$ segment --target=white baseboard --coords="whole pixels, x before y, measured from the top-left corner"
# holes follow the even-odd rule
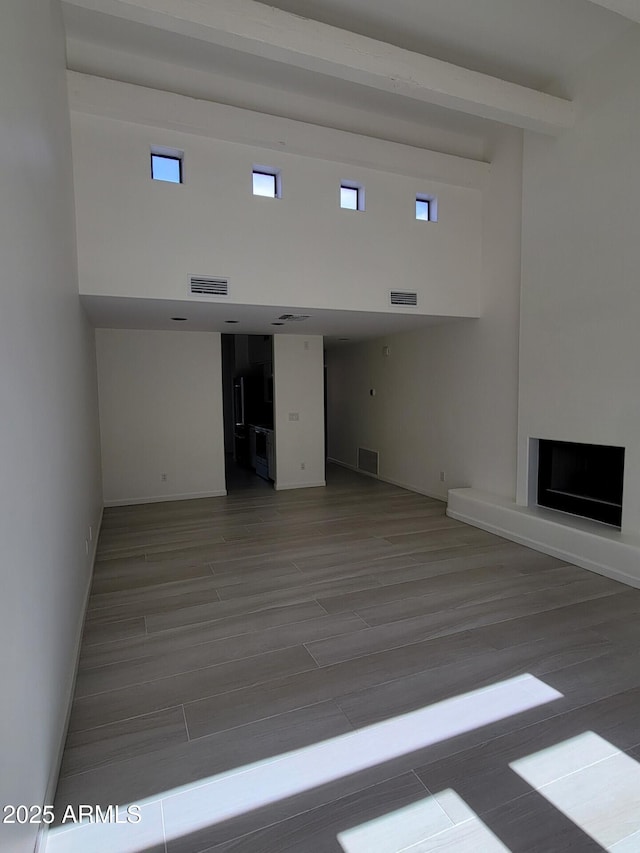
[[[520,506],[508,499],[471,489],[454,489],[449,491],[448,516],[607,577],[633,587],[640,588],[640,537],[623,534],[614,528],[541,508]]]
[[[361,470],[356,466],[351,464],[331,457],[327,457],[327,463],[334,464],[362,475],[369,477],[373,479],[380,479],[377,475]]]
[[[307,488],[326,487],[326,480],[321,481],[308,483],[298,483],[284,484],[274,483],[274,489],[277,491],[301,489]]]
[[[394,485],[404,489],[439,501],[446,504],[446,498],[442,496],[425,490],[413,484],[410,484],[383,477],[377,478],[391,485]]]
[[[104,507],[113,507],[135,505],[160,502],[165,502],[187,500],[215,497],[227,496],[227,489],[221,490],[193,493],[184,493],[156,496],[150,496],[131,498],[123,498],[112,500],[105,500]]]
[[[104,510],[104,506],[100,511],[100,515],[95,527],[95,534],[92,541],[93,544],[90,563],[90,570],[77,627],[76,629],[74,663],[68,695],[66,714],[56,760],[52,768],[47,787],[45,799],[43,805],[52,805],[54,801],[64,752],[71,715],[84,629],[97,553],[97,546],[101,529]],[[44,824],[40,824],[33,853],[43,853],[46,849],[46,840],[49,827]]]
[[[94,571],[97,554],[97,549],[104,513],[104,504],[100,511],[100,515],[95,528],[95,534],[92,540],[91,567],[91,578],[93,578]]]
[[[406,490],[446,503],[446,498],[442,496],[425,490],[413,484],[409,484],[366,472],[353,465],[334,458],[328,458],[327,462],[331,463],[355,472],[364,476],[379,480],[388,484],[397,486]]]

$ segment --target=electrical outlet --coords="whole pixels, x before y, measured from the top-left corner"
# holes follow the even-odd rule
[[[165,473],[161,473],[161,480],[162,482],[166,482],[167,480],[167,474]]]
[[[301,470],[305,470],[305,462],[301,462],[300,465]]]
[[[300,421],[299,420],[299,413],[297,412],[290,412],[288,416],[289,421],[294,422]]]
[[[446,475],[444,471],[440,471],[440,480],[441,482],[445,482],[446,480]]]

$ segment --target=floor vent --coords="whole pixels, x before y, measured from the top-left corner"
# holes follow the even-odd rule
[[[190,293],[193,295],[218,296],[228,296],[229,292],[229,284],[227,279],[221,278],[213,278],[193,276],[190,279]]]
[[[390,303],[394,305],[417,306],[417,292],[397,291],[390,291]]]
[[[378,475],[378,452],[369,450],[364,448],[358,448],[358,462],[357,467],[360,470],[373,475]]]

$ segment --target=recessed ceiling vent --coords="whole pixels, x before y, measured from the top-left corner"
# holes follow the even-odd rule
[[[358,450],[358,469],[369,474],[376,476],[378,475],[378,452],[359,447]]]
[[[298,314],[299,315],[291,314],[284,314],[279,316],[279,320],[295,322],[303,321],[310,318],[310,315]]]
[[[417,292],[398,291],[392,290],[390,293],[390,303],[393,305],[417,306]]]
[[[214,278],[195,276],[190,277],[190,294],[195,295],[217,297],[229,295],[229,284],[228,279],[220,278]]]

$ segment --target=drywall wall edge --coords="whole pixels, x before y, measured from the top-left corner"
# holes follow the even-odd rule
[[[68,697],[65,719],[57,754],[47,786],[46,795],[43,805],[53,805],[57,788],[73,705],[84,629],[97,556],[97,549],[104,513],[103,505],[96,526],[96,531],[93,540],[89,577],[84,596],[78,627],[76,632],[75,653],[74,665]],[[50,826],[42,823],[39,828],[33,853],[45,853],[47,836]]]
[[[151,496],[136,498],[123,498],[105,501],[105,507],[114,507],[138,505],[143,504],[197,499],[217,497],[223,497],[227,495],[227,489],[224,490],[210,491],[194,493],[182,493],[159,496]]]
[[[254,111],[73,71],[67,71],[70,111],[210,138],[233,143],[323,159],[466,187],[480,189],[484,188],[492,166],[485,161],[413,146]],[[369,153],[363,155],[363,140]]]
[[[422,495],[446,504],[446,502],[441,496],[424,490],[414,485],[409,484],[366,472],[353,465],[334,458],[328,458],[327,462],[338,465],[361,475],[373,478],[398,487],[414,493]]]
[[[281,484],[275,483],[273,488],[277,491],[291,490],[307,488],[326,487],[326,480],[321,481],[314,482],[308,483],[290,483]]]

